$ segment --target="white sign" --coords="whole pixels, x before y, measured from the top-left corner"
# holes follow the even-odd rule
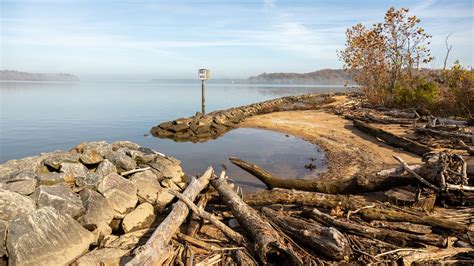
[[[210,78],[209,71],[208,69],[199,69],[198,74],[198,78],[201,80],[206,80]]]

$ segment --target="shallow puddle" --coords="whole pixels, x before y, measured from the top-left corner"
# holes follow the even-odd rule
[[[227,167],[228,176],[232,179],[246,191],[253,191],[266,186],[251,175],[230,163],[229,157],[234,156],[256,164],[275,175],[285,178],[315,178],[320,173],[326,171],[325,153],[315,145],[298,138],[269,130],[246,128],[239,128],[229,132],[215,140],[211,140],[205,143],[178,143],[171,140],[152,138],[147,138],[147,146],[164,153],[176,157],[182,161],[182,166],[187,174],[194,175],[202,173],[210,163],[219,174],[223,164]],[[311,163],[317,168],[310,170],[304,167]]]

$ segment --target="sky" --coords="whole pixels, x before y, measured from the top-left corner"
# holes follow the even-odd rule
[[[197,78],[197,68],[210,68],[213,78],[244,78],[264,72],[309,72],[326,68],[342,68],[335,51],[343,49],[346,29],[359,22],[369,25],[383,20],[384,13],[391,6],[409,8],[411,13],[421,18],[421,24],[427,32],[433,35],[431,48],[436,60],[427,67],[441,67],[446,53],[445,38],[450,33],[449,41],[453,46],[449,62],[459,59],[464,66],[473,66],[474,18],[473,1],[436,0],[408,1],[362,0],[356,1],[318,0],[270,0],[258,1],[242,0],[170,1],[118,0],[114,1],[70,0],[0,0],[0,68],[31,72],[52,73],[71,73],[85,79]]]

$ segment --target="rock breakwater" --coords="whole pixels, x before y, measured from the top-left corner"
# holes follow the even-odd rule
[[[176,141],[185,141],[202,142],[219,137],[226,132],[236,127],[244,119],[252,116],[257,115],[281,111],[302,110],[314,109],[323,104],[331,101],[331,96],[338,95],[341,93],[329,94],[312,94],[296,96],[289,96],[270,100],[258,103],[217,111],[207,114],[197,113],[193,116],[188,118],[180,118],[172,121],[164,122],[151,129],[151,134],[156,137],[172,139]]]
[[[0,264],[4,264],[7,259],[9,265],[62,265],[75,262],[79,265],[96,265],[96,262],[116,263],[138,244],[140,239],[158,223],[156,217],[168,207],[173,199],[172,195],[167,192],[168,187],[180,191],[187,186],[184,173],[178,160],[128,141],[121,141],[110,144],[105,142],[91,142],[79,144],[68,152],[57,151],[17,160],[12,160],[0,165],[0,245]]]

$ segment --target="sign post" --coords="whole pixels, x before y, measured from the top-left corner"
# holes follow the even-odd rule
[[[209,79],[210,77],[210,73],[208,69],[199,69],[198,74],[198,78],[201,80],[202,84],[202,114],[205,114],[205,80]]]

